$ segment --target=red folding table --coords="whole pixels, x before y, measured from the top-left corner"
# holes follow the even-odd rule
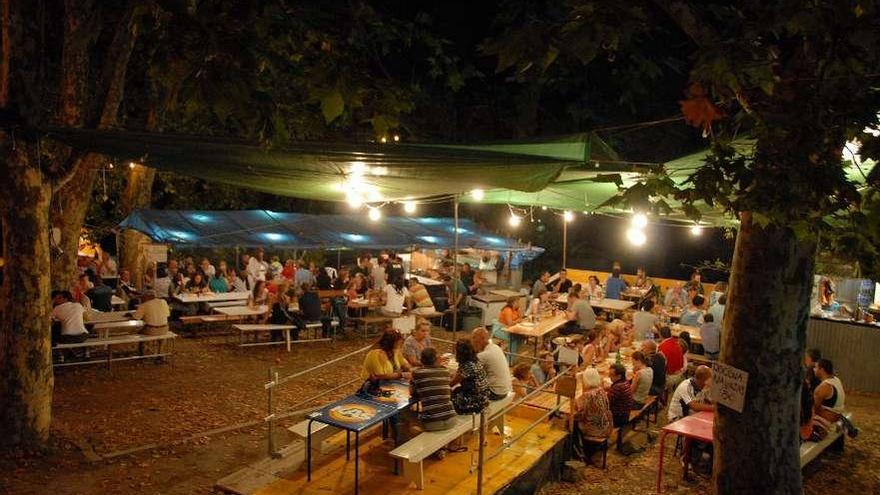
[[[657,492],[662,493],[662,483],[664,448],[665,438],[667,434],[676,434],[684,437],[686,441],[685,454],[687,454],[689,440],[696,440],[704,442],[712,442],[713,438],[714,413],[709,411],[704,411],[680,419],[663,427],[660,434],[658,472],[657,481]]]

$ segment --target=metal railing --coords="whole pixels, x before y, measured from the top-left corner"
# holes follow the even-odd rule
[[[279,420],[308,413],[317,407],[301,408],[306,405],[353,384],[361,381],[360,378],[355,378],[329,389],[295,403],[285,411],[280,413],[276,412],[275,395],[275,389],[297,378],[314,372],[370,350],[374,346],[370,344],[359,349],[325,362],[280,378],[276,367],[270,367],[268,371],[268,382],[263,386],[267,391],[267,413],[264,419],[267,425],[267,449],[270,457],[277,458],[281,456],[280,452],[276,447],[274,435],[275,423]]]

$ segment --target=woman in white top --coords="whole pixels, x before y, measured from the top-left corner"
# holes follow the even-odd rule
[[[631,384],[631,388],[633,392],[634,409],[641,409],[648,397],[653,379],[653,369],[647,363],[647,359],[641,351],[637,351],[632,354],[633,371],[633,375]]]
[[[383,305],[380,311],[383,315],[393,317],[401,316],[405,307],[410,310],[410,295],[401,277],[397,277],[391,283],[386,285],[380,292],[380,300]]]

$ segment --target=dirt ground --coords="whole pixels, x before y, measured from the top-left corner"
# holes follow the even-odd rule
[[[276,367],[282,377],[365,346],[361,339],[300,345],[288,354],[281,345],[241,348],[229,344],[226,337],[178,338],[173,364],[157,364],[149,361],[116,363],[112,372],[97,366],[65,368],[56,372],[52,447],[47,453],[19,453],[0,457],[0,494],[189,494],[212,493],[215,481],[260,458],[267,452],[264,418],[266,414],[266,383],[269,367]],[[857,440],[848,440],[844,455],[824,453],[804,470],[806,494],[880,493],[880,396],[849,394],[846,400],[863,432]],[[610,452],[607,471],[591,466],[584,469],[585,481],[577,484],[553,483],[541,490],[544,494],[569,493],[613,494],[650,492],[656,479],[657,445],[653,443],[643,452],[626,457]],[[278,411],[296,406],[298,402],[356,377],[362,354],[330,366],[324,370],[292,381],[277,390]],[[668,493],[708,493],[709,481],[698,476],[693,483],[680,484],[674,462],[663,477]],[[353,385],[331,395],[340,397],[352,391]]]

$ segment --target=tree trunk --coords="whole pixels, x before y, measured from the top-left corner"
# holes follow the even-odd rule
[[[155,176],[155,169],[141,165],[136,165],[131,170],[123,201],[123,214],[127,215],[136,209],[150,207],[152,188]],[[131,279],[137,287],[141,288],[146,265],[140,257],[141,250],[140,246],[152,242],[149,237],[135,230],[127,229],[123,232],[121,246],[122,250],[119,258],[121,267],[131,272]]]
[[[89,153],[84,156],[76,166],[76,171],[65,185],[57,191],[53,198],[53,204],[51,214],[51,225],[61,230],[60,253],[56,253],[51,260],[51,276],[53,289],[66,290],[72,286],[77,273],[77,255],[80,236],[89,207],[97,171],[106,159],[99,155]]]
[[[33,157],[35,146],[19,138],[15,146],[7,133],[0,133],[0,144],[3,162],[0,170],[4,178],[0,185],[4,199],[0,214],[2,221],[2,239],[6,265],[0,297],[4,302],[0,316],[0,437],[1,445],[34,448],[44,447],[49,435],[53,387],[54,383],[51,361],[50,337],[49,230],[48,211],[52,192],[50,183],[43,176]]]
[[[749,373],[743,413],[739,413],[720,405],[716,411],[714,473],[715,493],[802,494],[798,430],[803,356],[815,257],[815,239],[798,239],[790,229],[776,226],[759,227],[748,213],[743,213],[735,250],[722,338],[721,361]]]

